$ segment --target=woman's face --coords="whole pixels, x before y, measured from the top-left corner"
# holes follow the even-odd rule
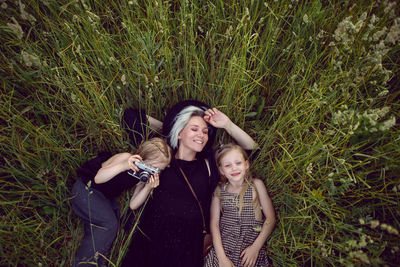
[[[195,152],[201,152],[206,144],[208,140],[208,128],[206,123],[202,117],[196,116],[192,116],[178,136],[179,142],[179,149],[186,149],[191,150]]]

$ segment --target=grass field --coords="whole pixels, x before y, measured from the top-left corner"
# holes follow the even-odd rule
[[[126,134],[120,126],[122,111],[128,107],[146,108],[151,116],[162,120],[167,109],[179,100],[196,99],[218,107],[251,135],[261,147],[260,157],[252,164],[257,177],[264,179],[275,206],[278,220],[277,225],[266,246],[270,259],[278,266],[396,266],[400,260],[400,128],[398,122],[400,114],[400,4],[395,1],[303,1],[299,0],[277,1],[236,0],[230,1],[146,1],[84,0],[56,1],[0,0],[0,74],[1,83],[0,108],[0,202],[1,206],[0,235],[0,266],[69,266],[82,234],[82,225],[71,209],[69,202],[70,189],[76,178],[76,168],[102,150],[117,152],[132,150]],[[113,266],[120,265],[129,237],[121,231],[118,235],[110,259]],[[122,210],[127,210],[128,191],[120,200]],[[229,140],[227,135],[221,133],[217,136],[222,143]]]

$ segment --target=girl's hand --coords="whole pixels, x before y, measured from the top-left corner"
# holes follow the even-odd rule
[[[135,172],[139,171],[139,168],[135,165],[135,161],[136,162],[140,163],[142,160],[141,156],[135,154],[135,155],[130,156],[128,159],[128,169],[130,169],[134,171]]]
[[[227,257],[224,258],[220,260],[219,261],[219,267],[235,267],[231,260]]]
[[[243,250],[240,256],[242,259],[241,264],[245,267],[253,267],[255,264],[256,263],[259,252],[259,250],[253,246],[250,246]]]
[[[159,186],[159,174],[155,174],[153,175],[149,178],[149,182],[144,186],[151,188],[151,189],[155,188]]]
[[[223,128],[225,129],[230,125],[231,121],[228,116],[227,116],[216,108],[213,108],[206,111],[205,110],[205,115],[203,118],[205,121],[209,123],[213,126],[217,128]]]

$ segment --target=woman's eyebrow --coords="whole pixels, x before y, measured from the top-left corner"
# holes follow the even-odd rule
[[[189,124],[190,128],[191,127],[195,126],[193,127],[199,127],[200,129],[201,126],[197,124]],[[204,126],[203,129],[208,129],[208,126]]]

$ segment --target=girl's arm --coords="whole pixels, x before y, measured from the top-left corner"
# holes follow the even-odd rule
[[[211,108],[213,109],[208,109],[205,113],[204,120],[212,125],[217,128],[221,128],[225,129],[230,136],[243,148],[247,150],[251,150],[255,148],[256,144],[254,140],[243,130],[231,121],[228,116],[227,116],[222,112],[215,108]]]
[[[220,200],[216,195],[215,197],[216,192],[214,194],[211,205],[210,216],[210,228],[212,236],[213,241],[213,245],[218,259],[219,265],[220,267],[224,266],[229,267],[234,267],[233,263],[230,260],[226,255],[223,247],[222,242],[221,235],[219,227],[220,215],[221,207]],[[215,191],[219,190],[218,186]]]
[[[127,170],[131,169],[135,171],[139,170],[137,166],[133,162],[140,162],[142,158],[138,155],[133,155],[129,153],[120,153],[113,156],[104,162],[103,162],[101,167],[94,178],[96,184],[104,183],[110,180],[120,173]]]
[[[130,207],[133,211],[134,210],[138,208],[142,205],[153,188],[157,187],[159,184],[159,174],[155,174],[154,176],[151,176],[148,183],[139,182],[136,186],[132,197],[130,201]]]
[[[265,220],[260,233],[252,245],[247,248],[241,253],[242,261],[242,265],[246,267],[251,267],[255,265],[260,250],[263,246],[266,240],[273,230],[276,221],[274,208],[273,207],[272,201],[269,196],[266,189],[264,182],[259,179],[254,179],[255,190],[257,191],[259,199],[260,204],[264,215],[266,219]]]

